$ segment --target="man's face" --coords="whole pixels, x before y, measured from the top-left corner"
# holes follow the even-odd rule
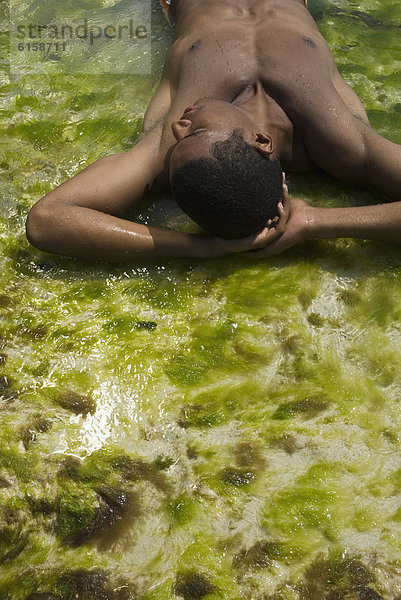
[[[213,143],[227,139],[234,129],[243,129],[247,140],[247,132],[251,132],[255,125],[251,117],[238,105],[211,98],[203,98],[187,109],[180,120],[173,122],[172,130],[177,142],[170,157],[170,180],[175,171],[189,161],[205,156],[210,156],[210,148]]]

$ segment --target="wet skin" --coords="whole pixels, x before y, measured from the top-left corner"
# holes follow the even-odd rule
[[[369,127],[366,113],[357,96],[340,76],[329,48],[302,0],[178,0],[175,7],[176,24],[173,43],[166,59],[160,85],[146,112],[142,135],[133,149],[101,159],[48,194],[33,207],[27,222],[27,235],[32,244],[44,250],[84,258],[127,262],[158,257],[212,257],[258,249],[253,258],[280,252],[300,241],[312,237],[360,237],[401,243],[401,147],[381,137]],[[285,170],[307,171],[317,166],[344,182],[375,189],[393,200],[393,204],[335,209],[312,208],[300,200],[292,199],[289,221],[277,237],[267,228],[252,238],[234,243],[203,235],[190,234],[144,226],[124,219],[124,214],[151,191],[169,191],[172,172],[188,160],[209,154],[211,143],[227,138],[234,129],[242,129],[245,138],[260,153],[279,158]],[[185,112],[192,105],[198,110]]]
[[[200,157],[209,155],[212,144],[226,139],[237,128],[243,131],[245,140],[252,145],[262,154],[268,154],[274,156],[271,137],[259,131],[258,122],[254,115],[244,108],[242,103],[229,103],[211,98],[204,98],[194,103],[194,105],[186,108],[181,118],[172,123],[172,132],[177,142],[170,155],[170,179],[174,171],[189,161]]]

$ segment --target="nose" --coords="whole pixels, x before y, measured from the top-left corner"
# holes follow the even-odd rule
[[[192,122],[188,119],[179,119],[181,120],[174,121],[171,126],[173,134],[176,140],[179,141],[183,139],[187,133],[189,128],[192,124]]]

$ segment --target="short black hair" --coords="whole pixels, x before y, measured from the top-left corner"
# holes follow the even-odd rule
[[[250,144],[245,141],[241,130],[236,129],[226,140],[214,143],[211,148],[211,155],[189,161],[175,171],[172,177],[171,184],[172,193],[180,208],[200,226],[214,235],[229,239],[240,238],[259,232],[268,220],[277,216],[277,205],[282,198],[282,168],[279,160],[272,160],[267,156],[262,155]]]

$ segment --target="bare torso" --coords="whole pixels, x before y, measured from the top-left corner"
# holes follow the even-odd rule
[[[101,158],[45,196],[30,211],[27,223],[27,234],[32,244],[44,250],[80,258],[120,262],[159,257],[185,257],[208,258],[252,250],[252,256],[261,258],[282,252],[302,240],[312,238],[356,237],[401,243],[401,146],[382,137],[368,126],[366,114],[358,98],[339,75],[330,51],[302,0],[173,0],[176,6],[176,27],[174,41],[167,59],[160,85],[145,114],[143,134],[134,146],[127,151]],[[269,228],[244,240],[223,240],[219,238],[150,227],[123,218],[124,214],[153,190],[169,188],[169,167],[185,144],[196,150],[200,137],[181,141],[177,128],[191,127],[205,108],[201,108],[186,120],[181,118],[185,108],[208,96],[213,106],[219,105],[217,129],[226,112],[233,116],[230,132],[240,117],[252,113],[252,127],[263,121],[271,127],[270,113],[284,120],[289,131],[287,144],[278,156],[285,159],[284,169],[308,169],[316,165],[343,181],[374,189],[386,195],[394,203],[344,208],[315,208],[299,199],[291,199],[291,210],[284,232]]]
[[[174,7],[177,21],[173,43],[165,64],[160,90],[148,109],[144,124],[145,131],[158,121],[163,124],[163,147],[165,152],[174,142],[171,132],[171,123],[179,117],[185,107],[206,96],[232,102],[240,96],[253,93],[253,83],[260,82],[266,92],[289,117],[294,127],[294,145],[292,161],[285,168],[299,170],[311,169],[315,164],[330,171],[326,164],[315,159],[322,153],[322,144],[336,164],[332,174],[358,184],[355,168],[349,161],[357,152],[352,146],[355,137],[353,130],[355,119],[367,123],[366,114],[358,97],[340,76],[329,48],[302,0],[177,0]],[[348,131],[347,139],[339,139],[340,131]],[[342,157],[347,159],[341,167]]]

